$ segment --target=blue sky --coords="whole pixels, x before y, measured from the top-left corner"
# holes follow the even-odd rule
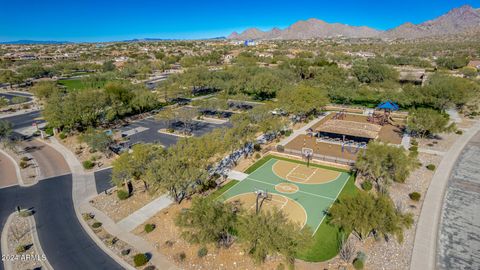
[[[164,1],[138,0],[96,0],[81,0],[77,1],[65,0],[0,0],[0,41],[6,41],[22,39],[43,40],[92,41],[106,41],[136,38],[204,38],[229,35],[232,31],[241,31],[249,27],[257,27],[264,30],[268,30],[276,26],[283,28],[299,20],[316,18],[331,22],[339,22],[357,26],[364,25],[383,30],[391,28],[405,22],[419,23],[441,15],[453,8],[467,4],[480,9],[480,0],[469,1],[451,0],[432,0],[428,1],[418,0],[383,0],[367,1],[319,0],[315,1],[291,0],[264,1],[260,0],[212,1],[193,1],[171,0]]]

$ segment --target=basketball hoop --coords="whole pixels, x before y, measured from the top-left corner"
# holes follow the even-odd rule
[[[259,213],[264,201],[267,200],[271,200],[272,196],[270,195],[269,195],[268,191],[260,189],[255,188],[256,200],[256,214],[258,214]]]
[[[302,148],[302,156],[306,158],[307,160],[307,167],[309,167],[309,163],[311,159],[313,156],[313,149],[309,148]]]

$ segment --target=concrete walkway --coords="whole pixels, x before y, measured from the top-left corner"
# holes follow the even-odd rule
[[[435,155],[443,156],[447,153],[446,152],[435,150],[423,148],[419,148],[418,151],[418,152],[423,153]]]
[[[117,225],[125,231],[129,232],[133,230],[137,227],[145,222],[152,217],[157,213],[168,206],[174,202],[166,195],[163,195],[154,200],[131,214],[118,222]]]
[[[445,191],[447,184],[453,168],[462,150],[470,140],[480,129],[480,122],[478,122],[461,136],[445,154],[434,175],[426,194],[417,226],[414,245],[412,254],[410,270],[424,270],[437,269],[436,261],[437,253],[437,239],[441,218],[442,203],[444,199]]]
[[[81,164],[72,152],[70,151],[54,138],[51,138],[49,144],[63,155],[66,161],[71,168],[73,181],[72,185],[72,195],[76,214],[79,221],[84,229],[101,249],[111,257],[125,269],[135,269],[124,261],[104,244],[93,232],[88,225],[83,219],[81,213],[93,213],[96,220],[102,222],[102,226],[107,232],[125,242],[140,252],[149,253],[152,255],[151,262],[159,269],[164,269],[168,270],[177,268],[174,264],[170,263],[168,259],[157,251],[149,242],[125,230],[118,225],[104,213],[90,205],[88,201],[97,195],[95,179],[93,173],[86,173]]]
[[[230,170],[228,174],[228,178],[236,180],[241,181],[247,178],[248,176],[249,175],[242,172],[234,170]]]
[[[315,119],[311,121],[301,128],[293,131],[293,133],[289,136],[281,141],[280,141],[279,145],[285,146],[287,144],[299,135],[304,134],[306,133],[307,129],[311,128],[314,125],[330,114],[330,112],[327,112],[326,114]]]

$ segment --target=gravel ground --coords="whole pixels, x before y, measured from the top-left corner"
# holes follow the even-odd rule
[[[28,219],[15,214],[13,219],[8,230],[8,245],[9,255],[16,255],[20,256],[16,258],[12,262],[13,269],[34,269],[42,266],[41,262],[39,259],[44,254],[40,255],[38,254],[36,248],[33,243],[33,236]],[[21,245],[29,247],[25,252],[16,253],[16,248]]]
[[[151,195],[147,192],[144,191],[143,183],[140,181],[134,181],[133,184],[134,189],[132,196],[125,200],[118,199],[116,191],[110,192],[106,194],[102,193],[97,196],[92,200],[90,201],[93,206],[103,212],[116,222],[121,220],[144,206],[155,199],[157,197]]]
[[[92,229],[99,239],[111,250],[130,265],[134,266],[133,256],[139,253],[136,249],[124,242],[113,236],[107,232],[101,227],[97,228],[93,228],[91,225],[97,221],[93,218],[92,219],[88,218],[85,218],[85,214],[83,219],[86,219],[87,223]],[[145,266],[137,267],[137,269],[142,269],[148,266],[153,266],[151,262],[148,262]],[[128,249],[128,254],[123,255],[121,251],[126,252]]]

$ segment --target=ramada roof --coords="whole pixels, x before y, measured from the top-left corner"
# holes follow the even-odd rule
[[[318,127],[316,131],[321,132],[330,133],[353,136],[362,138],[375,139],[377,138],[379,133],[381,129],[381,126],[374,124],[357,122],[353,121],[343,120],[329,120]]]

